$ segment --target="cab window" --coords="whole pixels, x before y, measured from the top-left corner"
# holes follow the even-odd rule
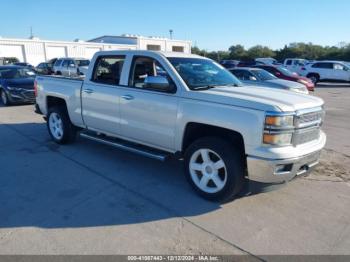
[[[68,67],[70,61],[68,60],[64,60],[62,64],[62,67]]]
[[[175,85],[173,81],[167,72],[164,68],[159,62],[152,58],[148,57],[134,57],[130,72],[129,82],[129,86],[134,88],[145,89],[162,92],[175,92]],[[146,78],[150,76],[167,78],[165,79],[169,82],[169,87],[165,89],[159,88],[155,89],[148,86],[145,83]]]
[[[125,60],[125,56],[102,56],[104,57],[99,57],[96,61],[93,76],[91,80],[98,83],[112,85],[119,85],[120,83],[121,74],[123,66]]]

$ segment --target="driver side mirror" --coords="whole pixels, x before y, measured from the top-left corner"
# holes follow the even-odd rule
[[[153,89],[165,92],[172,92],[174,88],[171,86],[167,78],[163,76],[147,76],[144,81],[144,84],[145,88]]]

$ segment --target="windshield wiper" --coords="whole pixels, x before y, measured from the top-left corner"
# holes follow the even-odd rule
[[[193,87],[192,90],[196,90],[197,91],[202,90],[206,90],[214,88],[218,87],[217,86],[211,85],[205,85],[207,86],[203,86]]]
[[[197,91],[202,90],[206,90],[219,87],[225,87],[232,86],[237,87],[240,85],[234,84],[228,84],[226,85],[208,85],[196,87],[193,87],[192,90],[196,90]]]

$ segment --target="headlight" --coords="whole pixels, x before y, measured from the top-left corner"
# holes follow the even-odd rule
[[[269,126],[285,128],[286,127],[293,127],[294,120],[294,116],[292,115],[287,115],[285,116],[266,116],[265,121],[265,125]]]
[[[265,118],[264,132],[263,137],[263,144],[273,145],[278,146],[286,146],[292,144],[293,136],[294,128],[295,130],[294,123],[294,113],[283,115],[272,113],[268,113]]]
[[[292,140],[293,134],[291,133],[275,133],[277,134],[264,133],[263,138],[264,145],[265,144],[276,145],[283,146],[292,144]]]

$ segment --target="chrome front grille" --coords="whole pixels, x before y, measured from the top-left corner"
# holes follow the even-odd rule
[[[314,108],[316,109],[305,110],[297,113],[295,120],[295,125],[296,129],[293,138],[293,142],[294,146],[299,145],[319,139],[320,135],[320,128],[324,119],[325,111],[321,108]]]
[[[293,140],[293,144],[295,145],[299,145],[316,140],[318,140],[320,136],[320,130],[319,126],[314,128],[302,130],[299,130],[294,133]]]
[[[298,128],[302,128],[315,125],[321,125],[322,122],[324,117],[324,110],[317,110],[319,111],[310,112],[302,114],[298,114],[296,117],[295,122],[295,126]]]

